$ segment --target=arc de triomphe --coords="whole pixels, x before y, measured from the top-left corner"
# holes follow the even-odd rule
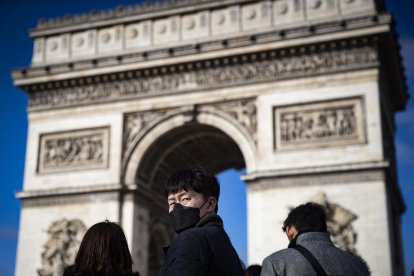
[[[172,239],[161,185],[169,174],[178,168],[198,164],[217,173],[229,168],[246,168],[248,223],[248,263],[260,263],[265,256],[287,244],[279,228],[290,207],[312,199],[327,207],[330,229],[337,245],[366,259],[374,275],[403,275],[403,263],[400,230],[400,216],[405,207],[398,187],[395,166],[394,113],[405,108],[407,94],[393,20],[382,0],[277,0],[273,1],[233,0],[177,0],[119,8],[114,10],[40,21],[29,33],[34,40],[32,65],[13,72],[14,83],[29,95],[29,124],[24,187],[17,195],[22,202],[16,275],[58,275],[61,266],[71,260],[85,228],[105,217],[121,223],[128,237],[135,265],[142,275],[154,275],[162,261],[162,247]]]

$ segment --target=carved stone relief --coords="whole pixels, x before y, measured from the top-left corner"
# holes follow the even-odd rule
[[[125,115],[124,136],[124,153],[130,149],[132,143],[135,139],[146,126],[158,118],[165,116],[166,111],[150,111],[148,112],[141,112],[133,113]]]
[[[242,128],[243,126],[256,142],[257,127],[256,108],[254,99],[240,99],[242,100],[237,100],[213,104],[203,106],[209,106],[226,113],[238,121]],[[123,139],[124,143],[123,147],[124,149],[124,155],[134,146],[133,141],[140,135],[142,130],[152,122],[166,116],[170,113],[179,111],[179,109],[169,109],[171,110],[141,112],[126,114],[125,119]],[[197,113],[197,106],[193,106],[194,109],[188,109],[193,113]]]
[[[357,234],[353,227],[352,223],[358,218],[358,216],[338,204],[328,201],[326,194],[322,192],[316,195],[315,195],[312,201],[322,205],[325,209],[327,218],[327,224],[328,230],[331,234],[331,239],[334,244],[341,249],[352,253],[357,254],[357,249],[356,251],[355,245],[357,241]]]
[[[38,168],[39,173],[55,172],[73,170],[77,170],[99,168],[107,168],[108,162],[109,128],[102,128],[83,130],[78,130],[69,132],[65,132],[41,135],[40,140],[40,148]]]
[[[231,101],[213,105],[218,109],[225,112],[234,118],[248,131],[256,142],[257,131],[257,127],[256,106],[255,101],[251,99],[241,99],[243,100]]]
[[[195,64],[180,65],[176,67],[172,67],[143,71],[131,72],[118,78],[115,74],[110,76],[114,80],[109,81],[109,76],[103,76],[95,82],[91,79],[87,79],[71,87],[57,87],[50,89],[39,89],[30,92],[30,109],[35,110],[75,105],[96,103],[122,99],[180,92],[254,82],[269,81],[310,75],[315,74],[333,72],[364,66],[371,66],[377,64],[377,55],[375,49],[370,47],[336,50],[335,51],[317,52],[292,56],[275,52],[256,54],[228,59],[199,62]]]
[[[365,136],[362,98],[355,98],[330,102],[275,108],[274,112],[275,120],[275,145],[276,149],[290,149],[319,146],[327,146],[348,144],[365,142]]]
[[[69,265],[73,264],[81,241],[86,231],[86,228],[82,221],[78,219],[66,220],[68,219],[62,219],[53,222],[47,230],[48,235],[48,239],[43,247],[43,251],[41,255],[42,262],[42,267],[37,270],[39,276],[61,276],[65,267]]]

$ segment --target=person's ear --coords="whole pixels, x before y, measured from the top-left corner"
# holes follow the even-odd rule
[[[289,240],[291,240],[295,238],[297,234],[297,231],[295,227],[293,226],[287,226],[286,228],[286,232]]]
[[[211,197],[208,199],[207,206],[207,210],[205,211],[210,212],[215,212],[215,211],[217,204],[217,199],[215,197]]]

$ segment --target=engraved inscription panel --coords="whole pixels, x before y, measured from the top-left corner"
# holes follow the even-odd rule
[[[360,143],[365,143],[365,138],[363,104],[362,98],[353,98],[338,101],[309,104],[297,106],[280,107],[274,109],[275,125],[275,146],[277,150],[282,149],[290,149],[314,147],[320,147]]]
[[[80,170],[102,168],[106,168],[108,165],[109,127],[104,128],[90,129],[56,133],[42,135],[40,139],[40,150],[38,168],[38,173],[59,172],[63,171]]]

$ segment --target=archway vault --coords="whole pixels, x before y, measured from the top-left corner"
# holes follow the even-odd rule
[[[163,183],[166,178],[178,169],[199,166],[207,168],[213,173],[217,173],[231,167],[239,169],[244,167],[244,162],[242,154],[236,144],[223,132],[210,126],[192,123],[177,128],[167,133],[152,145],[144,156],[143,162],[136,174],[136,183],[147,183],[155,187],[159,187],[158,183]]]
[[[199,166],[206,167],[214,174],[230,168],[239,169],[245,167],[247,171],[254,171],[256,166],[256,146],[254,134],[245,127],[241,122],[240,116],[232,116],[225,112],[210,106],[200,107],[194,106],[165,114],[145,125],[139,135],[137,135],[125,153],[123,168],[123,180],[126,185],[137,185],[161,189],[163,181],[174,171],[181,168]]]
[[[168,216],[166,210],[166,202],[163,189],[166,179],[175,171],[179,169],[198,166],[206,168],[215,174],[230,168],[242,169],[254,169],[256,155],[255,126],[255,119],[248,111],[255,101],[244,102],[237,101],[225,103],[231,108],[224,110],[214,106],[195,106],[166,111],[157,111],[149,113],[135,113],[126,115],[124,137],[124,164],[123,183],[135,190],[133,202],[134,208],[132,226],[133,239],[132,246],[133,258],[137,264],[137,270],[146,271],[145,275],[156,275],[163,261],[163,253],[159,249],[167,245],[173,235],[169,230]]]

